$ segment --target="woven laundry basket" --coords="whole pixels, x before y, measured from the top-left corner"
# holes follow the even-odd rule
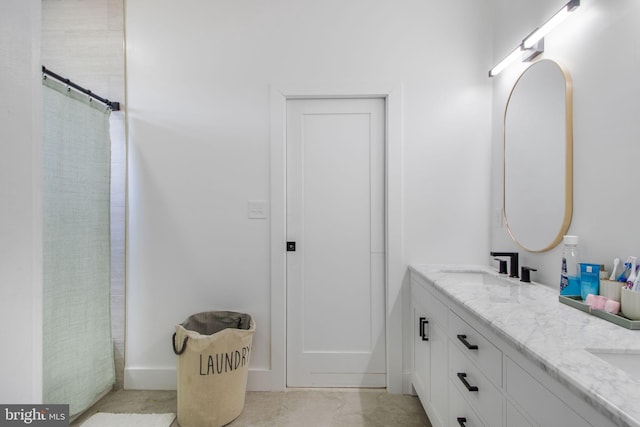
[[[227,424],[239,416],[244,406],[252,339],[255,329],[255,323],[249,314],[228,311],[213,311],[194,314],[177,326],[173,338],[173,349],[177,356],[177,419],[180,427],[219,427]]]

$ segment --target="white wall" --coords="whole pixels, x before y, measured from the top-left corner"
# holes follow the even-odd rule
[[[640,3],[633,0],[581,0],[581,6],[574,15],[545,39],[545,52],[543,57],[555,59],[567,67],[573,79],[574,103],[574,201],[573,218],[568,234],[580,235],[580,250],[583,261],[604,264],[611,270],[614,257],[640,256],[640,223],[637,219],[640,205],[637,189],[640,178],[640,120],[640,78]],[[546,0],[540,3],[523,0],[495,0],[494,61],[498,59],[518,44],[520,40],[562,6],[565,0]],[[493,149],[492,210],[500,209],[502,201],[501,189],[502,119],[510,88],[525,65],[514,65],[494,79],[493,92]],[[532,278],[558,288],[562,245],[546,253],[536,254],[520,251],[523,263],[540,269]],[[509,238],[505,229],[492,226],[492,250],[518,249]]]
[[[0,110],[0,323],[0,341],[3,349],[0,355],[0,400],[3,404],[40,403],[42,398],[42,235],[41,140],[42,128],[40,68],[40,23],[41,9],[40,0],[8,0],[0,4],[0,97],[3,101]]]
[[[489,239],[491,85],[485,74],[491,63],[490,10],[486,1],[470,0],[452,2],[411,0],[389,2],[292,0],[231,2],[198,0],[176,1],[127,0],[126,5],[127,91],[129,134],[129,170],[127,330],[125,388],[170,388],[175,386],[175,359],[169,341],[175,325],[190,314],[201,310],[230,309],[251,313],[258,320],[251,363],[250,388],[270,388],[270,384],[254,382],[256,371],[269,371],[277,361],[271,360],[270,248],[269,221],[247,219],[247,200],[270,200],[270,85],[327,84],[344,85],[369,83],[403,87],[402,262],[486,262]],[[395,310],[402,310],[401,302],[392,302]]]

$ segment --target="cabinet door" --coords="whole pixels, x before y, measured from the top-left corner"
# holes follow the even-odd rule
[[[412,382],[417,393],[433,426],[437,427],[444,426],[448,410],[448,378],[447,374],[448,352],[448,339],[446,326],[441,325],[441,320],[446,318],[446,308],[443,304],[417,284],[412,282],[413,338],[413,359]],[[440,311],[445,310],[445,315]]]
[[[567,405],[547,389],[508,357],[506,357],[506,391],[523,409],[531,418],[536,423],[543,426],[583,427],[590,425]]]
[[[532,427],[532,424],[528,422],[524,416],[519,412],[511,402],[507,400],[506,403],[506,426],[511,427]]]
[[[430,349],[428,340],[422,338],[426,332],[424,328],[428,328],[425,311],[421,306],[414,303],[413,308],[413,323],[414,327],[413,338],[413,359],[412,382],[417,393],[424,406],[430,401],[430,387],[428,386],[430,375],[430,368],[431,364],[430,355]]]

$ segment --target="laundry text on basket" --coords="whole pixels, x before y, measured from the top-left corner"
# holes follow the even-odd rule
[[[230,372],[244,366],[249,362],[249,355],[251,348],[246,346],[232,352],[211,354],[207,357],[200,353],[200,375],[204,376],[209,375],[220,374]],[[203,362],[206,357],[206,363]]]

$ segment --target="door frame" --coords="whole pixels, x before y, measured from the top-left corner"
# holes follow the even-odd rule
[[[401,293],[404,271],[402,252],[402,145],[402,84],[367,84],[355,83],[343,85],[327,84],[271,85],[270,100],[271,119],[270,130],[270,233],[271,339],[270,369],[261,372],[262,376],[254,375],[251,389],[285,390],[286,384],[286,262],[286,100],[291,99],[348,98],[383,98],[385,102],[385,230],[386,258],[385,291],[387,390],[391,393],[403,393],[402,297]]]

